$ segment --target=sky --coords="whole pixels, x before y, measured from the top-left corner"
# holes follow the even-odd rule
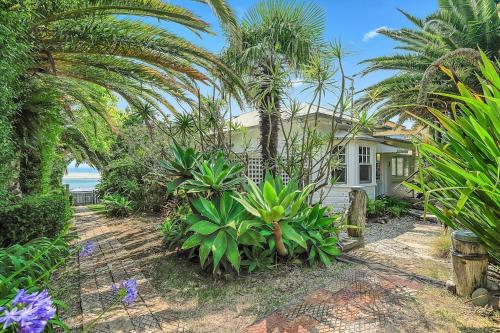
[[[411,27],[411,23],[396,9],[402,9],[418,17],[424,17],[434,12],[437,8],[437,0],[315,0],[314,2],[323,9],[326,17],[325,41],[333,41],[340,42],[349,54],[343,61],[347,76],[351,76],[360,72],[364,65],[359,65],[360,61],[371,58],[395,53],[396,42],[376,33],[377,29],[382,28],[396,29],[404,27]],[[216,17],[209,6],[193,0],[170,0],[170,2],[188,9],[210,24],[215,34],[203,34],[199,37],[185,28],[174,23],[163,22],[153,19],[146,19],[148,23],[164,28],[216,54],[224,48],[225,40]],[[392,73],[380,71],[361,77],[357,77],[355,81],[355,90],[358,91],[379,81],[389,76]],[[243,18],[246,11],[261,0],[228,0],[239,20]],[[120,101],[120,107],[125,108],[126,102]],[[307,99],[307,96],[298,95],[299,99]],[[307,0],[296,0],[299,2]],[[212,90],[206,89],[207,92]],[[296,91],[300,91],[299,87]]]
[[[424,17],[437,10],[437,0],[315,0],[316,4],[322,8],[326,16],[326,27],[324,37],[326,41],[340,41],[349,54],[344,60],[344,65],[347,75],[351,76],[360,72],[364,67],[358,63],[366,59],[395,53],[396,42],[376,33],[377,29],[382,28],[396,29],[404,27],[411,27],[411,23],[396,9],[400,8],[418,17]],[[224,49],[225,41],[216,17],[208,6],[192,0],[171,0],[170,2],[184,7],[192,11],[211,25],[214,34],[204,34],[198,36],[181,26],[173,23],[168,23],[148,18],[147,22],[164,28],[212,52],[217,53]],[[391,72],[374,72],[364,77],[357,77],[355,81],[355,89],[360,90],[389,76]],[[243,18],[247,10],[260,0],[228,0],[239,20]],[[70,173],[79,169],[71,165],[69,169]],[[120,107],[124,108],[126,104],[121,100]],[[88,166],[83,164],[83,168]]]

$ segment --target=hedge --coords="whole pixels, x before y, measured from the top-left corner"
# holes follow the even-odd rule
[[[63,193],[52,193],[48,194],[40,194],[27,196],[12,204],[6,204],[0,207],[0,246],[7,246],[18,243],[22,244],[39,237],[46,237],[51,238],[57,236],[63,228],[64,229],[72,215],[69,197]]]

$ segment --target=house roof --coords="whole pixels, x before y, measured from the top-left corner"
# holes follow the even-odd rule
[[[406,129],[403,125],[397,124],[391,121],[386,121],[375,128],[373,133],[357,133],[354,138],[361,140],[380,142],[390,145],[400,146],[411,143],[408,139],[415,131]],[[333,111],[320,106],[302,103],[299,110],[295,115],[296,120],[307,116],[308,112],[310,117],[318,113],[319,116],[331,119],[334,114]],[[233,123],[246,128],[257,127],[260,121],[259,111],[255,110],[241,114],[233,118]],[[336,113],[336,118],[341,122],[348,125],[357,121],[349,115]],[[282,109],[282,120],[289,120],[292,112],[288,109]],[[340,139],[348,135],[348,132],[339,129],[335,136]]]
[[[317,111],[318,115],[325,116],[329,118],[333,116],[334,112],[325,108],[320,106],[303,103],[298,111],[295,115],[296,118],[304,118],[309,112],[309,116],[316,114]],[[233,123],[240,125],[240,126],[249,128],[259,125],[259,111],[255,110],[241,114],[234,118],[233,119]],[[353,121],[353,119],[350,115],[336,113],[336,117],[340,120],[349,123]],[[287,120],[291,118],[291,110],[287,108],[282,110],[282,119]]]

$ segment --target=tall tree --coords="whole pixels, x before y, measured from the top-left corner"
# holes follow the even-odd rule
[[[0,4],[0,16],[12,12],[22,12],[22,21],[14,23],[27,28],[22,38],[29,48],[18,61],[29,59],[29,66],[20,79],[26,81],[26,92],[13,122],[22,136],[17,138],[19,150],[26,148],[27,155],[36,154],[35,144],[23,144],[36,141],[26,124],[27,119],[37,117],[43,120],[44,106],[59,107],[60,111],[70,114],[81,109],[96,113],[107,121],[106,104],[101,103],[102,98],[96,98],[96,92],[103,88],[109,93],[114,93],[123,97],[134,110],[148,110],[152,122],[167,110],[175,114],[177,109],[172,105],[168,96],[180,101],[192,104],[197,91],[193,88],[193,80],[212,84],[210,77],[218,77],[238,83],[237,79],[218,57],[161,27],[148,23],[144,18],[155,18],[162,21],[172,22],[198,33],[210,32],[208,24],[187,9],[158,0],[37,0],[31,1],[7,0]],[[224,27],[232,32],[237,28],[231,9],[224,0],[199,0],[213,8]],[[29,167],[31,156],[25,156],[22,165]],[[74,108],[77,104],[84,108]],[[9,28],[17,29],[14,24]]]
[[[381,115],[387,119],[398,115],[401,122],[412,117],[405,110],[426,117],[430,116],[424,106],[431,106],[444,112],[448,111],[449,102],[441,96],[436,96],[431,92],[456,92],[456,85],[445,75],[437,69],[441,65],[451,68],[456,79],[466,83],[471,87],[480,89],[480,84],[476,77],[480,60],[479,48],[485,52],[490,59],[500,59],[500,29],[499,6],[496,0],[439,0],[439,10],[423,20],[401,10],[399,11],[416,27],[396,30],[382,29],[377,32],[400,43],[396,48],[405,52],[398,54],[373,58],[362,62],[368,65],[363,74],[381,70],[396,70],[394,75],[365,89],[364,94],[357,102],[365,107],[377,106]]]
[[[240,24],[240,30],[237,38],[232,38],[226,56],[228,60],[242,77],[249,90],[249,102],[258,108],[260,117],[260,143],[261,153],[265,167],[273,172],[276,172],[276,163],[280,112],[280,108],[284,95],[284,91],[293,76],[298,76],[303,68],[322,48],[322,39],[325,23],[325,17],[323,12],[313,1],[301,2],[281,0],[265,0],[257,4],[248,11]]]

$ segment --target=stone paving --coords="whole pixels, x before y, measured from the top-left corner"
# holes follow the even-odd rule
[[[80,259],[80,286],[83,323],[80,323],[85,327],[92,323],[97,322],[96,326],[92,325],[90,332],[184,332],[184,325],[174,317],[168,305],[152,286],[142,273],[136,262],[132,261],[131,256],[118,240],[115,234],[106,224],[100,222],[96,215],[85,208],[78,208],[75,215],[76,221],[76,227],[80,241],[84,242],[91,241],[95,242],[95,249],[91,255]],[[111,287],[113,283],[117,285],[120,281],[133,278],[137,281],[139,298],[131,305],[127,306],[115,303]],[[102,315],[104,309],[108,310]]]
[[[375,272],[367,268],[356,268],[343,278],[337,281],[326,289],[320,289],[308,296],[298,303],[287,306],[246,329],[244,333],[364,333],[387,332],[402,332],[414,325],[409,325],[411,318],[408,310],[416,314],[411,307],[411,301],[415,291],[420,288],[420,283],[404,277]]]

